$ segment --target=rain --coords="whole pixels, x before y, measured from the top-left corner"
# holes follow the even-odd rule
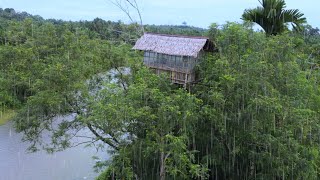
[[[266,0],[256,1],[256,5],[242,10],[241,22],[212,23],[208,28],[192,27],[186,20],[180,25],[153,25],[143,24],[143,10],[137,0],[112,0],[113,4],[129,17],[131,22],[113,21],[97,18],[92,20],[70,21],[50,19],[9,8],[0,9],[0,180],[51,179],[67,180],[94,179],[98,180],[113,179],[152,179],[156,180],[181,179],[319,179],[320,155],[320,91],[319,87],[320,39],[320,30],[307,24],[307,19],[302,10],[287,8],[285,0]]]

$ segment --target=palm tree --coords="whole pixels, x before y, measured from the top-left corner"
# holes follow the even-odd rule
[[[287,10],[283,9],[286,8],[286,4],[284,0],[259,0],[259,1],[262,6],[263,7],[259,7],[252,9],[246,9],[242,16],[242,20],[254,22],[261,26],[263,28],[267,35],[276,35],[282,32],[287,28],[287,23],[291,23],[293,28],[296,30],[300,31],[300,25],[304,23],[306,23],[306,18],[303,18],[304,14],[298,11],[300,10],[296,9],[291,9]]]

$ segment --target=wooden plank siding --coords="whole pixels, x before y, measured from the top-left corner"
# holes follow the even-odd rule
[[[158,75],[163,74],[165,74],[172,82],[173,83],[184,85],[187,83],[188,84],[193,82],[197,79],[194,78],[196,77],[195,73],[185,73],[172,71],[168,70],[160,69],[149,67],[154,73]]]
[[[198,58],[196,58],[188,56],[181,56],[169,55],[158,53],[157,53],[150,51],[145,51],[144,54],[144,64],[148,67],[154,70],[156,74],[166,73],[173,83],[182,84],[191,83],[195,81],[196,79],[196,75],[194,69],[198,62]]]

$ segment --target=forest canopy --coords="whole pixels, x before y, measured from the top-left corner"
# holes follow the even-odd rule
[[[42,148],[52,153],[66,149],[75,145],[69,140],[82,130],[90,130],[91,136],[88,143],[110,151],[111,159],[97,163],[96,167],[101,171],[100,179],[319,179],[320,161],[320,122],[319,55],[320,41],[319,30],[308,26],[303,26],[301,32],[287,30],[279,35],[266,37],[264,33],[255,31],[250,23],[229,23],[222,25],[212,24],[208,30],[183,26],[178,27],[146,25],[146,31],[171,34],[206,35],[215,42],[220,52],[210,54],[197,67],[201,81],[195,85],[188,91],[170,82],[165,75],[158,76],[142,65],[142,53],[130,50],[134,42],[138,38],[138,34],[132,33],[137,25],[106,21],[98,18],[92,21],[68,22],[57,20],[48,20],[25,13],[18,13],[11,9],[0,9],[0,104],[2,108],[15,109],[18,114],[13,120],[17,131],[24,133],[24,140],[31,142],[30,151],[35,151]],[[42,132],[50,132],[50,142],[43,141]],[[75,118],[56,121],[55,116],[65,117],[71,115]]]

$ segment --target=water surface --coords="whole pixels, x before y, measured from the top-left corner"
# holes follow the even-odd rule
[[[93,179],[98,175],[93,172],[93,166],[95,162],[92,158],[92,156],[103,156],[102,152],[97,153],[95,148],[86,148],[82,146],[75,147],[62,152],[58,152],[50,155],[42,151],[34,153],[26,153],[26,150],[29,144],[21,141],[22,135],[15,132],[12,126],[12,123],[7,123],[6,125],[0,126],[0,180],[70,180]]]

